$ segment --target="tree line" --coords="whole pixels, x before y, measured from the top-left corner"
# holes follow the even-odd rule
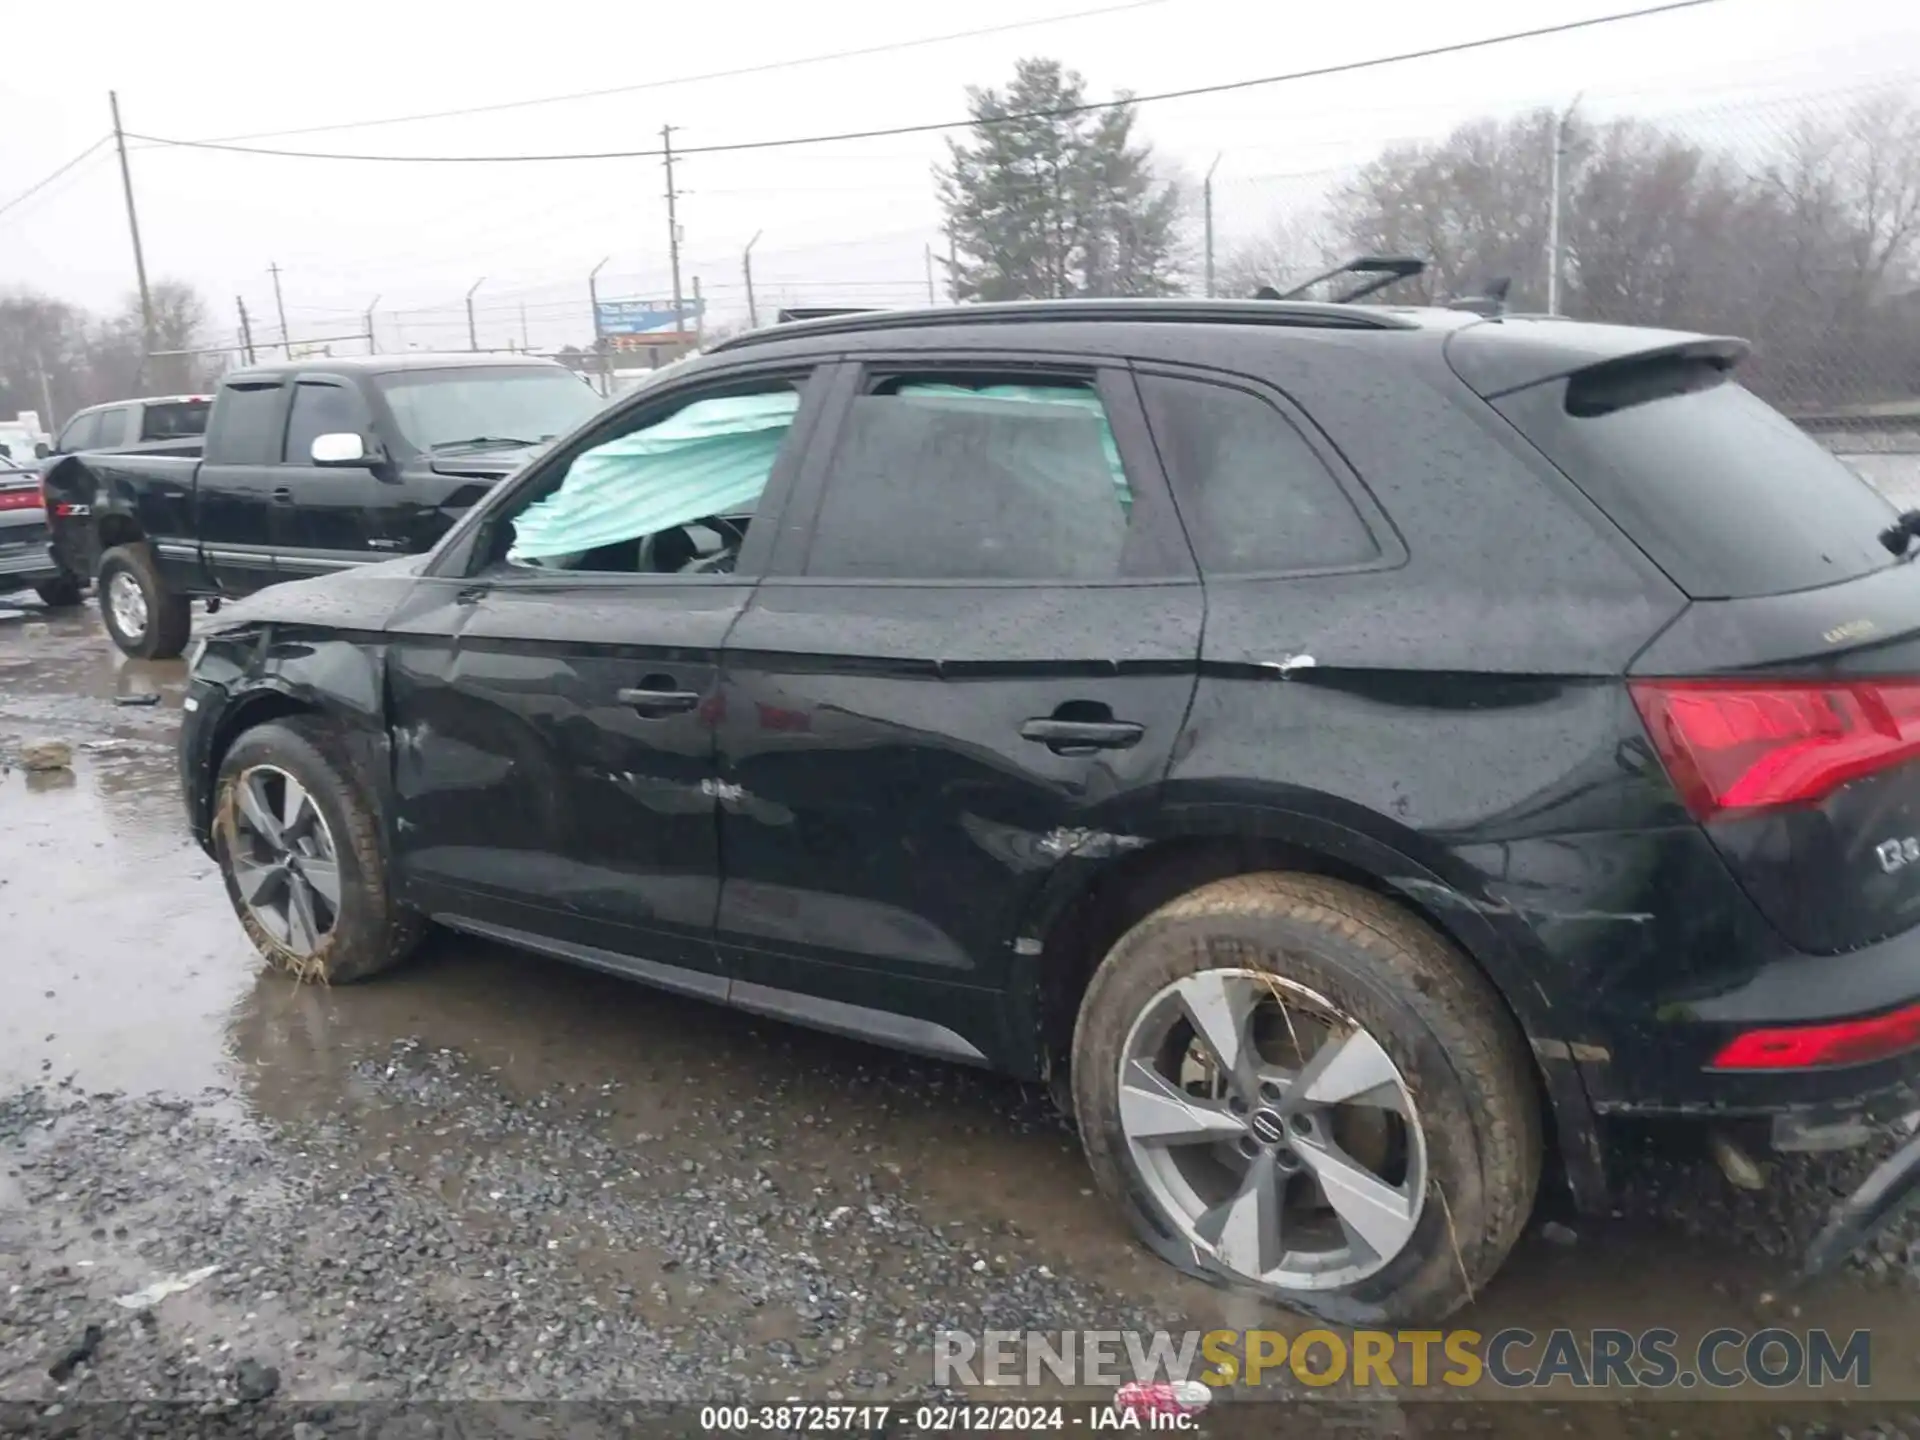
[[[1740,335],[1756,345],[1742,378],[1780,403],[1804,409],[1920,395],[1920,111],[1902,97],[1882,95],[1859,103],[1834,124],[1805,123],[1760,148],[1733,154],[1641,119],[1597,123],[1548,111],[1471,122],[1436,142],[1391,146],[1331,191],[1322,206],[1274,218],[1264,234],[1219,256],[1217,294],[1250,297],[1260,285],[1295,283],[1357,254],[1409,254],[1428,261],[1426,273],[1380,294],[1382,300],[1437,304],[1478,295],[1505,279],[1514,311],[1545,311],[1556,149],[1560,200],[1558,311],[1576,318]],[[1191,188],[1158,168],[1150,147],[1135,136],[1130,105],[1088,112],[1085,79],[1053,60],[1024,60],[1007,88],[969,91],[974,131],[950,144],[938,179],[957,258],[952,283],[959,299],[1190,294],[1198,288]]]
[[[21,410],[37,411],[47,427],[88,405],[137,396],[194,392],[205,388],[221,367],[219,356],[160,356],[147,360],[142,308],[135,294],[113,313],[102,317],[65,301],[29,291],[0,292],[0,419],[10,419]],[[209,314],[201,296],[187,283],[162,279],[150,287],[155,351],[188,350],[203,342]]]

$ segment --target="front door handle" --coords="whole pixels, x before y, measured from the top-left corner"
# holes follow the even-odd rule
[[[1121,721],[1079,721],[1047,717],[1027,720],[1020,728],[1022,738],[1046,745],[1057,754],[1065,756],[1086,755],[1101,749],[1123,749],[1132,747],[1143,737],[1144,727],[1136,723]]]
[[[273,502],[279,504],[293,504],[293,495],[290,487],[282,486],[275,488],[272,492]]]
[[[631,688],[620,688],[616,693],[616,700],[632,708],[642,716],[651,718],[690,712],[698,707],[702,698],[699,692],[665,689]]]

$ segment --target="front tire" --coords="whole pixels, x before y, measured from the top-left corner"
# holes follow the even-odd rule
[[[172,659],[182,654],[191,636],[191,603],[189,597],[172,592],[158,572],[149,549],[142,543],[111,548],[101,559],[97,580],[99,606],[104,624],[117,646],[130,657],[145,659]]]
[[[1272,873],[1218,880],[1162,906],[1124,935],[1097,970],[1082,1001],[1073,1048],[1074,1104],[1084,1147],[1098,1184],[1154,1252],[1190,1273],[1338,1324],[1436,1323],[1473,1298],[1502,1264],[1532,1210],[1542,1161],[1539,1105],[1521,1037],[1497,994],[1481,974],[1415,917],[1362,888],[1317,877]]]
[[[268,961],[302,981],[329,984],[364,980],[399,963],[414,949],[427,926],[421,917],[395,904],[389,891],[381,832],[354,765],[332,731],[316,719],[301,717],[266,724],[243,733],[224,757],[217,784],[212,827],[215,851],[231,902],[250,938]]]
[[[50,609],[72,608],[81,604],[83,597],[83,588],[80,581],[70,576],[63,576],[56,579],[35,584],[34,588],[43,605]]]

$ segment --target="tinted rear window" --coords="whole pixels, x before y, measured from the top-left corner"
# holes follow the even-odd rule
[[[1721,383],[1633,403],[1599,414],[1570,414],[1567,381],[1559,379],[1497,399],[1495,406],[1693,598],[1736,598],[1809,589],[1862,576],[1893,561],[1876,537],[1893,519],[1893,508],[1866,482],[1775,409],[1734,383]]]
[[[199,437],[205,434],[210,404],[207,400],[153,403],[143,408],[142,441],[157,441]]]

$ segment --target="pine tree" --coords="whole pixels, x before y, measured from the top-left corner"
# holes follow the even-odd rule
[[[941,197],[956,248],[955,289],[960,299],[998,300],[1177,293],[1178,189],[1156,179],[1150,147],[1133,139],[1134,108],[1123,102],[1099,111],[1086,111],[1085,80],[1056,60],[1021,60],[1007,90],[969,89],[969,105],[975,124],[966,141],[949,141],[950,162],[939,174]]]

